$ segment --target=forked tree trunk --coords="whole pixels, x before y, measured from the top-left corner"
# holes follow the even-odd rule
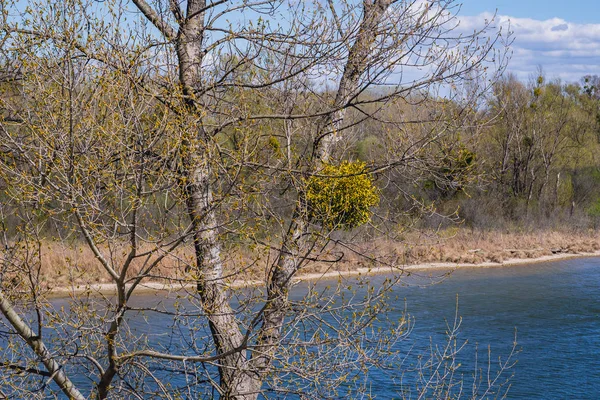
[[[222,397],[230,399],[256,399],[280,343],[282,327],[287,309],[288,295],[291,278],[301,265],[302,239],[306,232],[308,223],[301,197],[293,216],[274,270],[271,274],[267,287],[268,294],[263,316],[263,323],[258,333],[258,349],[253,352],[251,361],[246,359],[244,337],[230,307],[222,280],[223,268],[217,234],[217,222],[213,203],[208,153],[190,155],[186,167],[188,211],[194,230],[194,242],[196,258],[198,291],[209,322],[217,352],[223,356],[220,360],[220,373]],[[334,144],[338,141],[347,103],[356,95],[361,77],[368,67],[368,57],[377,38],[378,27],[393,0],[364,0],[364,13],[355,42],[350,50],[344,71],[333,106],[334,112],[324,118],[319,126],[313,150],[313,170],[328,161]],[[207,3],[203,0],[188,0],[186,18],[182,19],[177,33],[170,30],[143,0],[134,0],[135,4],[163,33],[166,37],[175,40],[179,64],[180,80],[189,110],[201,118],[202,110],[195,96],[195,90],[201,83],[201,72],[203,56],[204,12]],[[198,134],[202,140],[210,140],[200,128]]]

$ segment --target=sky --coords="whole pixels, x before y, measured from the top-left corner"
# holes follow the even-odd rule
[[[496,13],[496,26],[509,26],[514,34],[513,53],[507,69],[525,81],[536,74],[536,70],[541,66],[548,80],[559,78],[566,82],[577,82],[586,74],[600,74],[600,15],[598,0],[462,0],[462,7],[458,15],[461,21],[461,28],[468,30],[481,25],[482,21]]]
[[[549,80],[559,78],[566,82],[579,82],[584,75],[600,75],[600,0],[456,0],[456,4],[462,3],[458,16],[461,22],[460,32],[469,33],[483,25],[484,21],[496,15],[495,25],[504,29],[509,28],[513,33],[512,56],[507,69],[523,81],[533,78],[540,66]]]

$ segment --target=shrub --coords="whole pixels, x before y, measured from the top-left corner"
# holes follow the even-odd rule
[[[340,229],[349,230],[359,226],[369,221],[372,215],[370,208],[379,204],[379,193],[372,180],[372,176],[367,172],[365,163],[344,161],[339,165],[326,164],[317,175],[310,177],[307,182],[306,191],[306,198],[308,209],[308,216],[311,222],[318,224],[328,229]]]

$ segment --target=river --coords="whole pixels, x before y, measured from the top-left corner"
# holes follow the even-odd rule
[[[420,278],[411,277],[411,284],[395,286],[392,298],[396,302],[391,318],[399,318],[405,308],[415,322],[409,338],[398,344],[399,350],[413,357],[426,350],[428,343],[443,345],[448,322],[454,321],[458,297],[458,313],[462,318],[458,342],[468,341],[457,358],[461,365],[456,372],[457,377],[463,375],[465,399],[469,394],[477,346],[480,367],[485,366],[489,346],[493,363],[511,353],[516,332],[518,352],[512,357],[516,364],[502,376],[509,379],[510,387],[506,399],[600,399],[600,258],[579,258],[554,262],[494,268],[460,268],[438,283],[429,284],[428,275],[440,276],[440,272],[419,271]],[[368,375],[369,393],[376,398],[385,399],[400,398],[400,371],[379,371],[373,368]],[[130,325],[149,332],[170,324],[156,316],[150,320],[130,321]],[[137,297],[134,303],[143,304],[157,300],[157,294]],[[293,296],[298,297],[305,291],[308,283],[296,286]],[[374,276],[370,278],[375,287],[384,280],[385,276]],[[317,285],[327,285],[326,281]],[[56,300],[57,305],[63,301]]]
[[[507,399],[600,399],[600,258],[581,258],[554,262],[496,268],[466,268],[457,270],[442,283],[422,288],[400,287],[396,289],[406,299],[409,312],[415,317],[416,326],[411,339],[419,342],[432,335],[438,335],[446,329],[444,319],[452,319],[455,311],[455,301],[458,293],[459,313],[462,317],[460,336],[470,342],[462,352],[463,372],[468,376],[473,358],[475,343],[479,344],[480,351],[490,345],[493,358],[509,354],[516,329],[519,354],[514,355],[517,363],[511,371],[514,375],[510,381],[511,385]],[[383,382],[378,382],[374,390],[385,398],[395,397]]]

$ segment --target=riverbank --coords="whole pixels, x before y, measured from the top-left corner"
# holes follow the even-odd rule
[[[357,245],[350,250],[333,245],[328,251],[330,257],[334,258],[343,253],[342,259],[336,262],[316,262],[311,264],[295,277],[296,281],[312,281],[322,279],[333,279],[380,274],[399,273],[425,273],[436,271],[449,271],[459,268],[489,268],[555,261],[578,257],[600,257],[600,240],[594,232],[578,233],[542,232],[522,234],[509,233],[456,231],[452,236],[422,234],[400,243],[378,241]],[[84,282],[80,273],[78,281],[70,284],[54,282],[49,278],[47,287],[52,296],[77,295],[83,293],[111,294],[115,292],[115,286],[108,281]],[[160,271],[166,279],[145,282],[136,288],[136,292],[164,291],[177,291],[185,289],[193,289],[194,285],[189,277],[182,276],[181,268],[170,268],[163,266]],[[232,260],[243,260],[242,256],[229,259],[228,275],[238,278],[228,280],[227,285],[232,288],[239,288],[264,285],[264,279],[260,279],[260,273],[265,271],[258,263],[254,269],[243,268],[242,272],[232,273]],[[175,283],[166,283],[175,278]],[[269,262],[268,257],[263,263]]]
[[[343,240],[343,237],[310,256],[321,261],[312,261],[303,267],[297,279],[309,280],[416,270],[468,267],[490,267],[557,260],[571,257],[600,255],[600,237],[596,231],[554,231],[544,230],[520,232],[470,230],[465,228],[455,228],[443,231],[429,232],[412,232],[394,240]],[[48,293],[76,294],[88,291],[102,293],[114,292],[111,278],[85,243],[48,241],[39,246],[39,275],[35,284]],[[275,251],[262,247],[249,248],[237,245],[222,250],[225,281],[231,287],[259,286],[264,284],[268,269],[273,263],[277,255]],[[145,281],[137,290],[176,290],[193,286],[194,251],[188,244],[176,249],[161,260],[146,276]],[[126,259],[128,248],[126,243],[100,249],[117,269]],[[134,259],[128,270],[128,277],[132,278],[144,270],[153,261],[151,257]],[[30,284],[25,273],[10,278],[26,292]]]
[[[577,253],[567,253],[543,256],[536,258],[514,258],[505,260],[501,262],[494,262],[490,261],[475,264],[463,263],[429,263],[409,265],[394,267],[358,268],[354,270],[350,270],[319,273],[301,274],[295,278],[297,282],[324,279],[331,279],[343,277],[349,277],[365,275],[372,275],[394,273],[411,273],[417,271],[440,270],[454,270],[460,268],[493,268],[522,265],[558,261],[575,258],[596,257],[600,257],[600,250],[595,252]]]

